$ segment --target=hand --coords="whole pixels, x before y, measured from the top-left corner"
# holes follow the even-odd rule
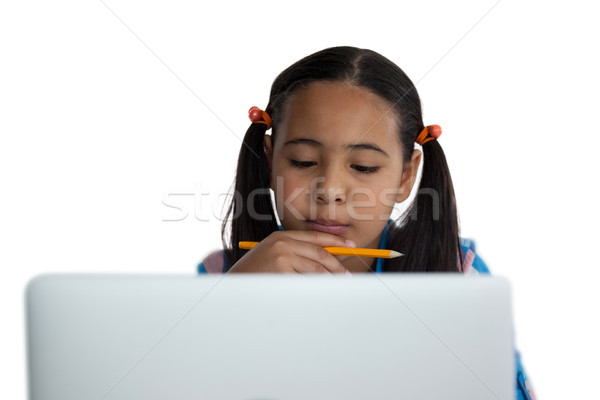
[[[343,237],[323,232],[311,230],[289,230],[287,231],[275,231],[268,236],[235,263],[228,273],[254,273],[258,272],[269,273],[330,273],[349,273],[345,267],[339,262],[337,258],[323,248],[328,246],[351,247],[357,247],[352,241],[347,242]]]

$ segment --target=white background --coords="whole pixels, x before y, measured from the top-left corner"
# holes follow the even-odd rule
[[[25,398],[26,392],[23,292],[28,279],[43,272],[146,272],[194,274],[196,265],[209,251],[220,247],[221,194],[232,184],[241,139],[249,125],[247,114],[249,106],[266,107],[271,83],[279,72],[304,56],[330,46],[349,45],[376,50],[399,65],[415,83],[423,102],[424,122],[443,127],[442,143],[453,175],[463,235],[477,240],[479,253],[494,274],[507,277],[512,282],[517,345],[539,399],[588,398],[597,393],[599,346],[597,230],[600,219],[597,207],[598,135],[598,13],[589,7],[593,2],[491,1],[350,2],[327,5],[323,1],[277,2],[202,3],[187,1],[63,1],[3,2],[0,8],[0,302],[3,328],[0,332],[0,398]],[[193,194],[210,193],[195,204]],[[163,202],[178,204],[182,211],[165,206]]]

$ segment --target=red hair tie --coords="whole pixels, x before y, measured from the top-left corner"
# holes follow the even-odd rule
[[[431,140],[437,139],[441,136],[442,130],[439,125],[429,125],[424,128],[421,132],[416,139],[416,143],[420,144],[422,147],[426,143]],[[429,135],[431,137],[426,137]]]
[[[267,113],[256,106],[254,106],[249,109],[249,119],[254,123],[261,123],[267,125],[267,130],[271,128],[272,121],[270,117]]]

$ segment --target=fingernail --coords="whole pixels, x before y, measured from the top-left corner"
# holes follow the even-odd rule
[[[346,270],[345,273],[345,275],[352,275],[352,273],[348,270]]]
[[[354,247],[355,249],[356,245],[355,242],[354,242],[351,240],[346,240],[346,245],[349,247]]]

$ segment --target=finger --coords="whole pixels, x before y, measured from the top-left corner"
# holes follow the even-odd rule
[[[299,240],[319,245],[322,247],[332,246],[347,247],[356,247],[356,244],[352,240],[348,240],[341,236],[313,230],[291,230],[282,232],[286,236],[296,240]]]
[[[321,264],[313,260],[301,257],[298,257],[296,263],[292,267],[295,272],[302,274],[312,274],[316,273],[321,274],[327,274],[332,275],[332,272]]]
[[[315,269],[314,262],[320,265],[331,273],[345,273],[346,269],[339,261],[336,257],[323,248],[322,245],[310,243],[305,241],[292,239],[292,242],[288,246],[292,253],[297,256],[311,261],[311,266]]]

